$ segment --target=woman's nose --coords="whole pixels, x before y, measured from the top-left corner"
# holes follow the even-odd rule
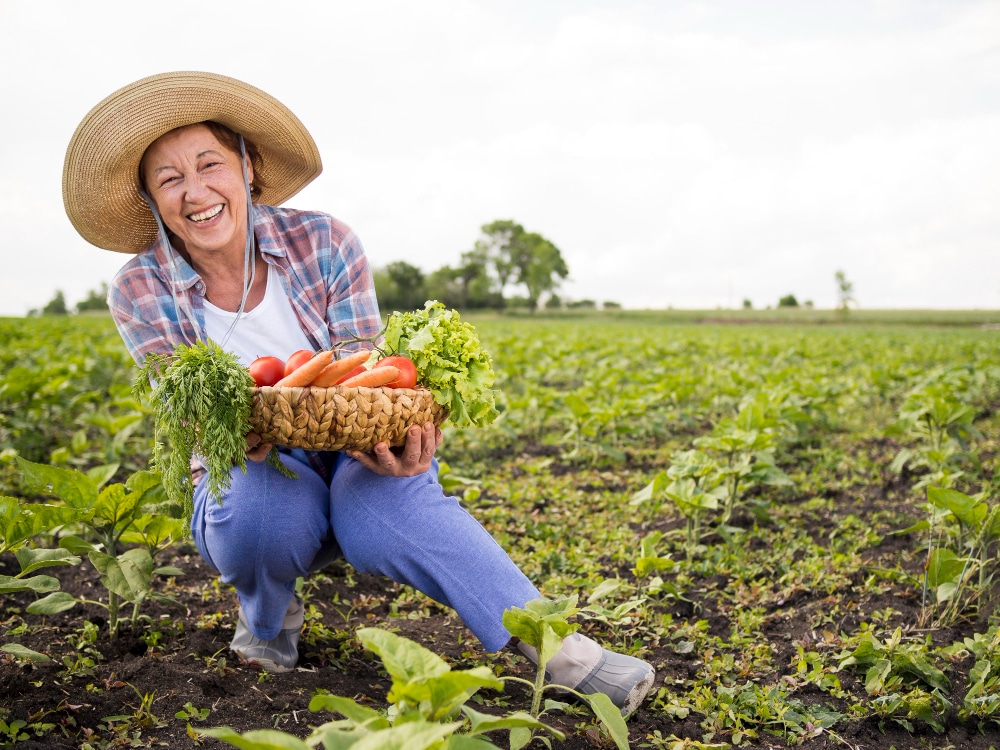
[[[197,202],[205,197],[209,193],[209,189],[204,179],[201,175],[195,174],[187,179],[186,184],[186,196],[189,201],[193,202]]]

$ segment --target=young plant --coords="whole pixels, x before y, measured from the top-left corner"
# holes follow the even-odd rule
[[[706,452],[695,450],[678,452],[672,457],[670,467],[656,475],[651,482],[632,496],[631,504],[636,505],[646,502],[668,500],[672,502],[685,520],[685,551],[688,559],[693,559],[703,548],[701,544],[702,527],[706,514],[718,510],[720,500],[726,496],[726,489],[719,484],[719,466]]]
[[[61,552],[74,555],[86,554],[101,576],[101,582],[108,591],[109,630],[113,638],[117,634],[121,601],[133,603],[132,622],[137,622],[142,601],[150,597],[169,604],[172,600],[152,590],[153,575],[178,575],[182,571],[173,567],[154,569],[153,556],[183,537],[183,526],[179,520],[159,513],[172,510],[164,500],[159,474],[145,471],[135,472],[123,483],[106,484],[116,471],[117,466],[97,467],[87,473],[30,462],[19,458],[25,492],[56,496],[71,510],[74,523],[85,528],[96,542],[72,535],[63,536],[59,542]],[[118,552],[125,542],[139,542],[143,545]],[[68,603],[60,600],[52,602],[61,606]]]
[[[901,532],[927,531],[927,554],[923,584],[924,620],[937,611],[937,623],[944,625],[953,623],[969,603],[981,602],[988,610],[998,563],[996,550],[1000,537],[1000,504],[991,504],[983,494],[970,496],[952,489],[931,486],[927,488],[927,505],[928,517]]]
[[[959,714],[963,720],[975,720],[981,732],[985,731],[985,726],[989,721],[1000,726],[1000,629],[993,625],[986,634],[975,633],[971,638],[964,638],[964,645],[975,658],[975,663],[969,674],[969,681]]]
[[[504,679],[526,683],[532,690],[531,716],[540,717],[543,693],[548,690],[572,694],[588,705],[620,750],[628,750],[628,730],[620,711],[604,693],[584,695],[566,686],[545,684],[545,667],[550,659],[560,650],[563,640],[577,630],[578,626],[569,622],[569,618],[581,611],[576,607],[577,599],[576,595],[554,599],[540,597],[526,603],[524,608],[513,607],[504,611],[503,624],[511,634],[535,649],[537,653],[536,675],[533,683],[512,677]],[[511,750],[516,750],[527,745],[532,740],[533,730],[527,726],[511,731]]]
[[[565,735],[524,712],[514,712],[500,718],[475,711],[466,703],[482,688],[502,690],[503,682],[486,666],[455,671],[439,656],[408,639],[378,628],[362,628],[355,633],[365,647],[380,657],[393,682],[386,698],[392,706],[387,713],[360,704],[352,698],[316,693],[310,702],[310,711],[326,710],[344,717],[318,726],[304,741],[277,730],[254,730],[241,735],[228,727],[209,729],[199,732],[245,750],[267,750],[280,747],[289,750],[304,750],[321,744],[329,749],[350,747],[458,750],[477,747],[496,747],[485,735],[490,732],[509,730],[546,731],[561,740]]]
[[[47,595],[27,606],[27,611],[34,614],[53,614],[70,608],[77,602],[69,594],[59,591],[60,585],[57,578],[47,575],[29,575],[42,568],[66,565],[78,565],[82,559],[65,549],[29,548],[28,544],[40,535],[51,534],[61,527],[76,520],[79,514],[72,508],[34,503],[24,503],[13,497],[0,497],[0,555],[13,552],[21,571],[14,576],[0,575],[0,594],[28,591]]]
[[[951,489],[964,472],[958,467],[964,463],[975,463],[979,460],[968,449],[970,441],[981,435],[974,425],[976,409],[960,397],[964,387],[963,372],[954,371],[930,377],[909,392],[900,410],[898,421],[889,429],[889,433],[908,436],[915,441],[912,447],[901,448],[890,467],[899,474],[907,466],[928,470],[914,486],[918,489],[931,484]]]

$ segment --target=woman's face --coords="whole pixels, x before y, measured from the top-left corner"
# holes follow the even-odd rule
[[[239,154],[224,146],[204,124],[194,124],[171,130],[152,143],[145,153],[140,167],[149,193],[166,225],[183,245],[182,249],[195,260],[213,255],[233,253],[234,257],[242,259],[245,246],[247,223],[247,203]],[[248,178],[252,180],[253,172],[248,160]]]

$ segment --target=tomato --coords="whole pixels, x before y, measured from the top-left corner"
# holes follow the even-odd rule
[[[389,365],[397,367],[400,371],[399,376],[387,384],[386,387],[397,388],[415,388],[417,381],[417,371],[413,361],[404,356],[394,355],[379,360],[373,367],[377,367]]]
[[[271,386],[278,382],[284,375],[285,367],[285,363],[279,358],[272,356],[263,356],[256,359],[249,367],[249,371],[255,382],[258,387]]]
[[[338,380],[336,384],[338,385],[342,383],[352,377],[365,371],[365,367],[363,365],[359,365],[347,373]]]
[[[285,363],[283,375],[287,376],[311,359],[314,355],[314,351],[302,349],[294,352]]]

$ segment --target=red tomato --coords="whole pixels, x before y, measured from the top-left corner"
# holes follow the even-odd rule
[[[299,367],[309,361],[314,355],[314,351],[302,349],[294,352],[285,363],[283,375],[286,376],[290,374]]]
[[[255,382],[258,387],[271,386],[278,382],[284,375],[285,367],[285,363],[279,358],[272,356],[263,356],[256,359],[249,367],[249,371]]]
[[[355,368],[343,376],[338,380],[336,384],[338,385],[350,378],[365,371],[364,365],[360,365]]]
[[[399,376],[387,384],[386,387],[395,388],[415,388],[417,381],[417,373],[415,365],[409,358],[398,355],[394,355],[379,360],[373,367],[377,367],[389,365],[397,367],[400,371]]]

